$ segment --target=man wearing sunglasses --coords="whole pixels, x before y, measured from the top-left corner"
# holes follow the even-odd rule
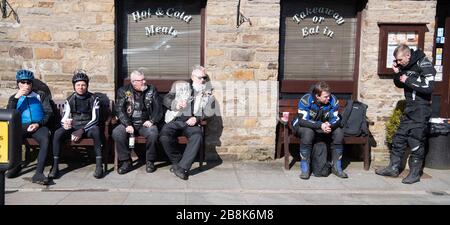
[[[16,94],[12,95],[9,99],[7,107],[9,109],[16,109],[21,112],[22,132],[22,138],[33,137],[39,144],[40,149],[38,155],[36,171],[32,178],[32,182],[44,185],[48,185],[48,178],[43,174],[49,143],[50,132],[47,127],[47,123],[52,115],[53,113],[48,96],[43,91],[33,90],[33,85],[34,75],[32,71],[26,70],[19,70],[16,74],[17,86],[18,90]],[[20,164],[8,171],[7,176],[9,178],[17,177],[23,166]]]
[[[205,70],[202,66],[197,65],[193,67],[190,82],[178,81],[173,84],[170,92],[164,98],[163,104],[168,110],[165,120],[166,123],[161,130],[160,141],[172,165],[170,169],[176,176],[184,180],[188,179],[188,174],[202,143],[202,129],[198,124],[207,117],[212,116],[212,111],[214,102],[214,98],[212,94],[212,88],[207,85],[207,77]],[[177,137],[182,134],[187,137],[188,141],[184,153],[179,149],[177,149]]]
[[[119,164],[118,173],[124,174],[132,170],[132,164],[130,155],[131,151],[128,144],[129,135],[136,133],[146,138],[146,173],[153,173],[156,169],[154,162],[157,156],[156,149],[156,144],[158,136],[158,130],[157,125],[162,118],[162,104],[156,89],[152,84],[146,84],[144,73],[138,71],[133,71],[130,75],[130,81],[131,83],[119,89],[117,93],[115,111],[120,123],[113,131],[112,135],[117,147]]]
[[[403,88],[406,101],[406,106],[397,131],[393,138],[392,149],[390,156],[390,162],[388,166],[375,171],[378,175],[395,177],[399,176],[402,158],[408,145],[411,149],[411,152],[408,163],[410,171],[407,177],[402,180],[402,183],[409,184],[419,182],[422,171],[422,167],[425,154],[424,141],[426,137],[427,124],[431,116],[431,99],[436,71],[430,61],[421,50],[412,50],[406,45],[402,44],[394,50],[394,55],[395,59],[392,68],[396,74],[394,77],[394,84],[399,88]]]

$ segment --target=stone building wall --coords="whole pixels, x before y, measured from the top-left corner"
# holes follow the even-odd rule
[[[247,22],[236,28],[236,17],[237,1],[208,0],[206,10],[206,53],[205,66],[216,87],[216,93],[221,111],[232,108],[245,106],[250,107],[256,107],[264,101],[268,103],[268,107],[264,109],[258,109],[256,114],[248,108],[245,115],[238,114],[237,110],[233,113],[223,113],[216,125],[210,126],[215,134],[206,138],[209,151],[215,150],[224,158],[253,159],[264,160],[274,158],[278,93],[277,89],[279,42],[279,29],[280,7],[279,0],[254,0],[242,1],[241,12],[251,21],[251,25]],[[251,90],[242,98],[238,98],[236,90],[236,97],[230,97],[230,89],[242,89],[245,85]],[[223,95],[227,91],[227,98]],[[251,87],[256,87],[256,91]]]
[[[206,140],[209,158],[219,155],[223,158],[265,160],[274,158],[278,93],[277,85],[278,73],[280,10],[280,0],[250,0],[242,1],[241,12],[251,20],[236,28],[236,12],[238,1],[208,0],[206,8],[205,49],[205,66],[212,79],[221,115],[211,122]],[[107,93],[110,98],[114,98],[115,45],[114,0],[10,0],[12,7],[19,13],[20,25],[11,18],[0,19],[0,107],[5,107],[9,96],[15,92],[15,71],[22,68],[33,70],[39,80],[48,85],[55,99],[64,99],[73,89],[70,81],[73,71],[77,68],[85,69],[92,79],[90,91]],[[427,22],[428,31],[425,36],[425,54],[431,56],[433,46],[434,24],[436,1],[369,0],[362,14],[362,29],[360,63],[359,92],[358,98],[369,105],[368,117],[376,123],[371,129],[378,146],[372,149],[372,159],[383,160],[388,152],[385,143],[384,130],[385,122],[398,100],[403,99],[402,90],[395,88],[391,79],[381,79],[377,73],[379,28],[377,22]],[[238,113],[237,107],[246,108],[243,113]],[[262,101],[268,106],[260,108]],[[242,89],[244,94],[238,95]]]
[[[11,17],[0,20],[0,106],[5,107],[8,99],[15,91],[16,84],[15,79],[15,72],[19,69],[29,69],[35,72],[35,77],[50,87],[53,99],[63,99],[73,91],[71,80],[74,70],[78,68],[85,69],[91,78],[90,91],[106,93],[110,98],[114,98],[114,4],[114,0],[73,0],[69,1],[53,0],[22,0],[9,2],[19,15],[20,23],[16,23]]]
[[[359,99],[369,105],[367,116],[376,123],[373,127],[369,127],[377,143],[377,147],[372,148],[372,159],[378,161],[385,160],[388,156],[389,151],[385,143],[385,123],[392,112],[398,100],[404,99],[403,90],[395,87],[391,79],[382,79],[377,75],[378,65],[379,39],[379,28],[377,24],[380,22],[405,23],[428,23],[427,27],[429,31],[425,33],[424,48],[425,53],[428,57],[432,57],[434,31],[435,27],[436,1],[371,0],[369,0],[362,14],[362,26],[361,49],[360,65],[359,88]]]

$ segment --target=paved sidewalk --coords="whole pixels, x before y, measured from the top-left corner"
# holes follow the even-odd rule
[[[169,166],[160,167],[156,172],[147,175],[144,165],[125,175],[119,175],[113,170],[105,178],[97,180],[92,176],[94,165],[83,166],[66,173],[52,185],[46,187],[32,183],[28,181],[33,174],[34,163],[30,165],[29,171],[14,179],[6,179],[6,205],[22,204],[26,205],[35,204],[111,204],[118,205],[149,204],[175,204],[179,205],[214,204],[258,205],[263,204],[273,205],[284,204],[292,205],[305,204],[433,204],[450,204],[450,170],[433,170],[426,168],[424,172],[428,175],[418,183],[411,185],[401,184],[401,178],[388,178],[375,175],[373,167],[368,171],[363,170],[361,162],[353,162],[345,169],[349,175],[349,179],[340,179],[333,175],[325,178],[312,177],[308,180],[299,179],[298,163],[290,171],[283,170],[283,159],[267,162],[243,161],[226,161],[219,164],[210,163],[201,171],[197,169],[198,163],[193,164],[194,170],[188,181],[183,181],[169,172]],[[64,172],[66,165],[61,166]],[[108,166],[112,170],[113,165]]]

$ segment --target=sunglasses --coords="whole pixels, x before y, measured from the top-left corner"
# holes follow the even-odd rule
[[[26,80],[21,80],[23,81],[19,81],[19,83],[24,84],[31,85],[32,83],[32,81]]]

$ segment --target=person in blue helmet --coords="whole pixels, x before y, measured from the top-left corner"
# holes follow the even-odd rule
[[[39,144],[40,149],[38,155],[36,171],[32,178],[32,182],[44,185],[48,185],[48,178],[43,174],[49,143],[50,132],[47,126],[49,120],[53,113],[50,103],[49,96],[42,91],[37,90],[33,90],[34,73],[28,70],[19,70],[16,74],[17,86],[18,90],[16,94],[12,95],[9,99],[7,107],[9,109],[15,109],[19,110],[21,114],[22,130],[22,138],[33,137]],[[6,175],[9,179],[18,176],[22,168],[21,163],[15,167],[9,170]]]
[[[310,161],[313,144],[316,139],[329,140],[331,139],[332,161],[332,173],[341,178],[347,178],[348,176],[342,169],[343,142],[344,134],[340,126],[340,119],[338,115],[339,103],[337,98],[333,95],[331,93],[329,85],[325,82],[321,81],[314,85],[311,93],[305,94],[300,100],[298,106],[298,114],[292,123],[294,130],[296,136],[300,137],[301,141],[300,146],[300,158],[301,156],[300,168],[301,172],[300,177],[302,179],[309,179],[310,175]]]
[[[103,177],[102,158],[102,146],[101,132],[98,124],[100,116],[99,114],[100,106],[99,97],[88,91],[89,82],[89,78],[84,70],[76,70],[72,78],[72,82],[74,91],[67,99],[64,106],[64,114],[61,120],[62,127],[56,130],[53,139],[53,165],[48,177],[52,179],[56,179],[59,178],[59,159],[62,142],[70,137],[72,141],[77,142],[84,137],[89,137],[94,139],[94,148],[96,156],[96,166],[94,174],[94,177],[98,179]]]

